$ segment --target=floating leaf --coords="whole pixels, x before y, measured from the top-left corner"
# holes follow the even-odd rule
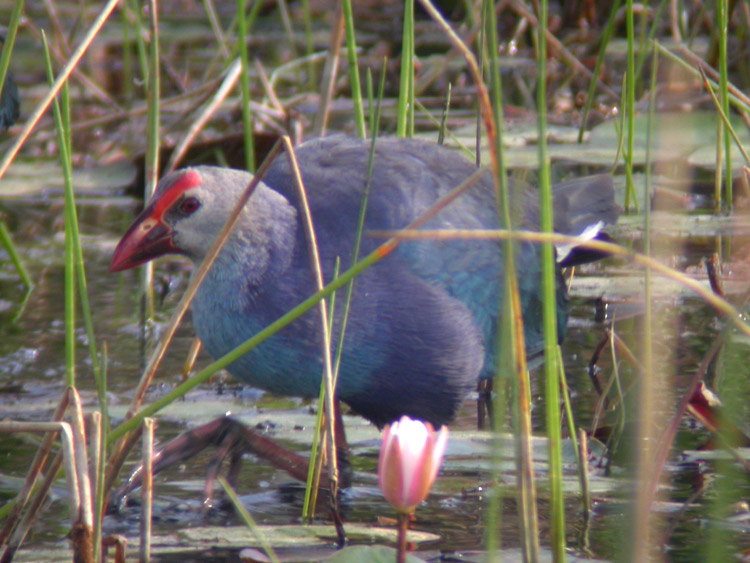
[[[350,546],[325,559],[326,562],[333,563],[347,563],[355,561],[361,563],[393,563],[396,559],[397,552],[394,548],[381,546],[363,546]],[[406,553],[406,562],[418,563],[424,561],[412,554]]]
[[[64,187],[62,170],[59,163],[51,161],[17,161],[8,169],[0,187],[0,197],[18,197],[62,191]],[[106,194],[111,194],[133,184],[136,179],[136,167],[124,159],[110,165],[85,169],[74,169],[73,174],[73,186],[77,193],[82,191]]]
[[[294,547],[313,546],[335,542],[337,537],[335,527],[331,525],[259,525],[258,530],[273,547]],[[179,531],[178,535],[192,544],[207,544],[224,547],[261,547],[260,542],[248,528],[243,526],[224,527],[220,526],[206,526],[204,527],[190,527]],[[345,528],[349,541],[360,543],[367,542],[371,543],[396,542],[397,536],[396,528],[385,528],[362,524],[346,523]],[[419,543],[430,542],[440,540],[438,535],[416,530],[409,530],[407,536],[408,542]]]

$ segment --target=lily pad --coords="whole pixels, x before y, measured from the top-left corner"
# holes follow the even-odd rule
[[[688,156],[687,162],[693,166],[704,168],[710,170],[716,170],[717,166],[717,154],[716,143],[709,145],[704,145]],[[732,166],[733,175],[738,176],[741,172],[743,167],[748,165],[742,153],[734,142],[731,146]],[[750,139],[745,135],[741,135],[740,138],[744,146],[750,146]],[[725,156],[721,156],[721,166],[726,166]]]
[[[347,563],[355,561],[362,563],[392,563],[396,560],[397,552],[394,548],[381,546],[349,546],[324,560],[329,563]],[[418,563],[424,561],[411,554],[407,553],[404,561],[412,563]]]
[[[503,131],[503,138],[505,166],[510,169],[518,168],[531,169],[538,167],[538,132],[536,120],[532,118],[520,120],[508,120]],[[549,125],[547,129],[550,157],[554,158],[553,151],[559,150],[560,159],[565,159],[571,147],[577,147],[578,128],[556,125]],[[474,125],[453,130],[446,136],[445,145],[467,152],[467,158],[473,158],[476,141],[476,131]],[[490,163],[490,157],[486,139],[483,134],[481,145],[481,163]],[[430,142],[436,141],[434,133],[416,135]],[[614,153],[610,150],[606,161],[609,165],[614,157]],[[589,138],[586,132],[584,139]]]
[[[628,300],[642,298],[644,294],[645,283],[643,273],[635,270],[631,275],[615,275],[611,272],[606,276],[588,276],[579,278],[574,284],[570,295],[591,299],[605,296],[609,299],[617,299]],[[696,293],[674,280],[654,274],[651,281],[651,290],[653,299],[657,302],[666,303],[676,303],[678,299],[689,297],[696,297]],[[710,291],[710,286],[707,279],[700,281]]]
[[[653,133],[651,155],[653,161],[687,158],[701,147],[715,147],[717,139],[717,116],[715,112],[673,112],[669,113],[656,114],[653,119],[652,128]],[[601,149],[617,150],[620,136],[617,128],[621,125],[614,120],[610,120],[599,125],[591,131],[590,144]],[[648,132],[648,117],[645,113],[634,116],[634,144],[636,148],[632,158],[636,164],[644,164],[646,160],[646,152]],[[731,122],[736,131],[741,132],[745,127],[738,118]],[[742,133],[739,138],[746,143],[750,141],[746,133]]]
[[[739,236],[750,234],[750,217],[742,215],[734,215],[730,216],[707,214],[697,214],[689,215],[677,213],[654,211],[651,215],[652,219],[651,232],[653,238],[666,236],[680,239],[694,237]],[[616,226],[608,227],[608,232],[616,239],[628,239],[641,238],[645,231],[642,215],[621,216]]]
[[[64,188],[64,182],[62,169],[58,161],[36,161],[18,161],[14,162],[0,181],[0,197],[20,197],[45,194],[52,192],[61,192]],[[73,185],[76,193],[82,192],[104,194],[111,194],[135,183],[137,172],[136,167],[128,161],[122,160],[110,165],[85,169],[74,169],[73,174]]]
[[[313,546],[335,542],[337,537],[335,527],[331,525],[262,525],[257,527],[258,532],[272,547],[292,547]],[[226,527],[218,526],[208,526],[204,527],[191,527],[177,532],[181,538],[194,544],[207,544],[225,547],[262,547],[262,543],[251,530],[243,526]],[[397,528],[385,528],[362,524],[352,524],[346,523],[345,528],[347,537],[350,541],[360,543],[367,542],[372,543],[397,542]],[[424,543],[440,540],[438,535],[410,529],[407,534],[407,541],[415,543]]]

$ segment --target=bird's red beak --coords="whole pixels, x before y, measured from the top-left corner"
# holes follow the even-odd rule
[[[110,267],[111,272],[120,271],[134,267],[160,256],[177,251],[172,238],[173,230],[156,215],[153,208],[149,205],[139,216],[120,241],[115,249]]]
[[[174,230],[164,219],[165,214],[184,194],[188,190],[200,184],[202,179],[198,171],[187,169],[172,174],[163,179],[159,186],[163,187],[159,192],[159,196],[151,200],[120,241],[114,252],[110,268],[111,273],[131,268],[168,253],[176,253],[180,250],[175,246],[173,238]]]

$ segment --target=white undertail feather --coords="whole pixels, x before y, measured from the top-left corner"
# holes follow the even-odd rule
[[[583,242],[595,239],[604,227],[604,221],[598,221],[597,223],[587,226],[581,234],[576,237]],[[562,262],[570,253],[573,249],[579,245],[578,243],[566,243],[564,244],[555,245],[557,252],[557,261]]]

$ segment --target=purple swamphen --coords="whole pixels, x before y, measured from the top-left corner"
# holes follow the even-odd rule
[[[440,425],[450,422],[477,381],[493,376],[503,281],[502,243],[494,240],[410,240],[355,280],[336,397],[379,427],[404,415]],[[221,357],[316,292],[297,194],[286,155],[278,156],[245,207],[239,222],[195,297],[192,307],[194,328],[211,357]],[[127,269],[168,253],[183,254],[199,265],[252,176],[244,171],[202,166],[175,171],[161,180],[154,196],[118,245],[111,264],[112,272]],[[383,241],[367,236],[367,231],[401,229],[476,171],[476,167],[458,152],[419,140],[384,138],[377,140],[361,256]],[[370,142],[338,135],[309,141],[295,149],[309,201],[326,283],[331,279],[337,257],[345,270],[350,263],[367,173]],[[242,381],[277,394],[314,398],[319,395],[322,369],[318,310],[312,310],[229,366],[228,371]],[[562,183],[554,188],[556,231],[577,235],[617,221],[611,177],[602,175]],[[499,227],[495,192],[490,172],[426,224],[427,229],[489,229]],[[517,269],[529,356],[541,353],[542,347],[539,246],[523,242],[518,245]],[[539,223],[535,192],[516,187],[512,199],[518,225],[534,231]],[[566,330],[567,289],[558,275],[558,321],[561,338]],[[334,321],[333,342],[340,327],[342,307],[338,305]],[[565,266],[587,258],[572,253],[565,258]]]

